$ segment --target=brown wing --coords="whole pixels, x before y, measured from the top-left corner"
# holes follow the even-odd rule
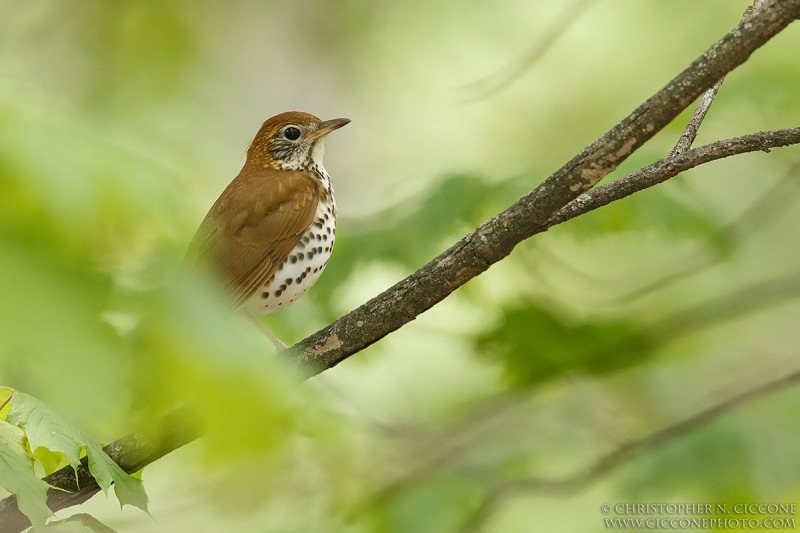
[[[320,186],[314,178],[300,172],[267,170],[243,171],[230,184],[215,203],[201,224],[189,247],[187,260],[208,262],[213,265],[222,277],[227,293],[237,306],[241,305],[261,286],[269,280],[313,221],[320,195]]]

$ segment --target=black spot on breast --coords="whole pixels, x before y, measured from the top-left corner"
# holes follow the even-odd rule
[[[314,253],[312,252],[307,252],[306,254],[306,258],[309,259],[311,259],[313,257]]]
[[[285,283],[286,283],[287,286],[291,285],[293,281],[293,279],[291,278],[287,278]]]
[[[266,291],[262,292],[262,298],[267,300],[270,295],[269,291]]]
[[[294,264],[297,262],[297,257],[294,255],[290,255],[289,258],[291,263]]]
[[[279,289],[280,290],[276,290],[274,294],[276,297],[280,297],[283,291]]]

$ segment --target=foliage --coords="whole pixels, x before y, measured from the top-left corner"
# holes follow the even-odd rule
[[[628,501],[794,501],[798,495],[796,390],[770,396],[640,454],[587,488],[581,474],[608,455],[796,367],[800,251],[791,240],[799,223],[796,147],[714,163],[539,235],[415,322],[328,372],[304,384],[249,324],[231,317],[202,276],[184,277],[181,258],[197,222],[241,164],[246,143],[267,115],[298,108],[328,118],[347,115],[354,123],[329,141],[326,163],[337,189],[339,224],[332,262],[307,299],[266,321],[286,340],[296,341],[417,269],[478,224],[512,203],[637,104],[737,21],[746,3],[642,0],[635,6],[595,2],[554,41],[537,63],[484,100],[470,88],[520,57],[553,21],[560,3],[403,3],[226,3],[107,3],[67,0],[49,6],[0,0],[0,354],[0,380],[16,392],[0,414],[0,482],[36,524],[57,531],[161,532],[166,531],[457,531],[493,495],[501,494],[486,531],[598,530],[600,503]],[[798,114],[797,35],[786,31],[728,77],[701,130],[700,142],[796,123]],[[134,431],[154,435],[163,416],[182,404],[192,406],[206,437],[144,469],[143,484],[110,464],[100,445]],[[50,519],[41,475],[86,456],[99,481],[122,502],[149,508],[154,518],[102,496]],[[685,116],[647,144],[613,178],[668,154],[685,124]],[[771,280],[788,280],[767,301],[752,292]]]
[[[46,504],[47,484],[37,477],[34,458],[42,457],[39,465],[60,465],[60,461],[54,461],[52,456],[60,456],[75,470],[80,465],[82,453],[86,455],[90,471],[102,489],[106,492],[113,482],[115,493],[121,505],[131,504],[147,512],[147,498],[141,480],[128,475],[105,453],[98,441],[76,428],[46,404],[33,397],[4,387],[3,391],[9,399],[10,408],[2,421],[4,439],[0,444],[0,453],[3,459],[0,463],[0,475],[4,488],[17,496],[20,508],[28,517],[34,526],[42,526],[52,514]],[[103,531],[109,529],[101,527],[92,531]],[[52,467],[44,473],[49,473],[56,469]]]

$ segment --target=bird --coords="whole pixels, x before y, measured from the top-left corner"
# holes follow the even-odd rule
[[[350,123],[350,119],[340,118],[324,121],[306,112],[290,111],[269,118],[261,126],[249,148],[242,169],[224,190],[203,219],[189,245],[185,260],[193,265],[204,263],[218,276],[224,297],[233,308],[240,311],[265,333],[279,351],[288,346],[262,324],[257,318],[287,307],[307,292],[317,281],[328,263],[335,240],[336,203],[331,179],[323,164],[326,135]]]

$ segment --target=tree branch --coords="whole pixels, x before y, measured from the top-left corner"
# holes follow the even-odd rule
[[[456,289],[511,253],[514,247],[546,225],[552,216],[580,194],[592,187],[671,121],[694,100],[749,57],[757,49],[800,16],[800,0],[765,0],[760,7],[747,14],[735,28],[712,46],[686,69],[614,127],[508,209],[480,226],[435,259],[389,289],[291,348],[287,353],[314,374],[335,365],[399,328],[439,302]]]
[[[608,132],[584,150],[510,208],[486,222],[422,268],[380,295],[294,346],[287,352],[312,375],[331,367],[401,327],[506,256],[522,241],[554,225],[658,183],[694,166],[730,155],[798,143],[800,139],[797,129],[761,133],[711,144],[661,161],[627,177],[585,194],[580,194],[592,187],[671,121],[696,98],[729,72],[746,61],[751,54],[800,16],[800,0],[758,0],[759,7],[746,15],[740,24],[711,47],[685,70]],[[178,410],[165,421],[162,433],[156,439],[131,434],[109,445],[106,452],[127,472],[133,472],[198,437],[199,431],[184,410]],[[85,501],[99,490],[83,462],[77,477],[69,466],[44,478],[52,486],[69,492],[50,489],[47,504],[55,511]],[[29,520],[17,510],[16,498],[12,496],[0,501],[0,533],[15,533],[29,526]]]
[[[800,369],[741,393],[679,422],[626,444],[598,460],[577,474],[561,479],[523,478],[508,481],[496,487],[490,495],[475,511],[460,530],[465,533],[479,530],[492,513],[502,501],[520,491],[543,492],[551,494],[563,494],[580,489],[603,477],[622,465],[671,440],[689,433],[711,422],[745,404],[796,384],[800,381]]]
[[[551,227],[665,181],[685,171],[705,163],[735,155],[756,151],[769,152],[772,148],[783,147],[800,143],[800,127],[780,130],[760,132],[735,138],[719,141],[683,152],[673,157],[669,156],[615,181],[582,194],[559,211],[544,224],[533,232],[538,233]]]

